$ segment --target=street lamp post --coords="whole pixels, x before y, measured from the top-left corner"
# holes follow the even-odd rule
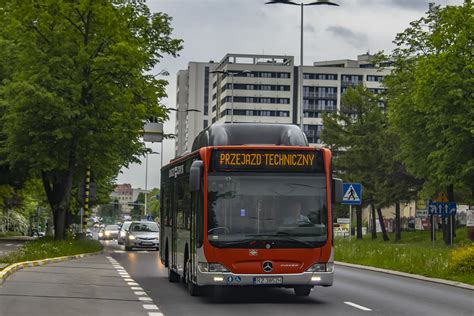
[[[145,180],[145,193],[144,210],[145,216],[148,216],[147,196],[148,196],[147,184],[148,166],[148,155],[151,154],[161,154],[157,152],[151,152],[146,154],[146,163]]]
[[[301,10],[301,15],[300,20],[301,18],[300,29],[300,69],[298,77],[299,77],[299,92],[300,112],[299,110],[300,118],[300,127],[302,131],[304,130],[303,117],[304,119],[303,102],[303,16],[304,6],[323,5],[340,6],[336,3],[330,2],[331,1],[320,0],[313,2],[305,4],[306,3],[296,3],[292,1],[284,0],[273,0],[265,3],[266,4],[287,4],[291,5],[300,6]]]

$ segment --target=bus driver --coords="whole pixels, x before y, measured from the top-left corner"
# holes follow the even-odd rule
[[[299,225],[303,224],[311,224],[311,222],[308,217],[300,213],[302,209],[301,202],[297,201],[294,201],[290,207],[291,212],[289,216],[284,220],[283,224],[287,225],[291,225],[295,224]]]

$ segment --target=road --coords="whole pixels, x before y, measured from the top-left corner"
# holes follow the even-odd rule
[[[126,252],[114,241],[103,242],[110,255],[118,261],[131,276],[148,294],[159,307],[163,315],[261,315],[266,314],[274,316],[279,315],[365,315],[369,313],[377,315],[474,315],[474,291],[418,280],[352,268],[337,266],[336,270],[334,286],[327,288],[315,288],[309,297],[296,297],[291,289],[253,288],[235,288],[217,291],[212,295],[204,297],[190,297],[184,284],[168,283],[166,270],[160,261],[158,253],[153,251],[136,251]]]
[[[7,254],[8,253],[17,249],[23,245],[27,240],[6,239],[0,239],[0,257]]]

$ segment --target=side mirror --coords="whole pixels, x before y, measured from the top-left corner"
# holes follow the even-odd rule
[[[191,192],[195,192],[199,190],[200,189],[201,179],[201,175],[203,168],[203,162],[199,160],[197,160],[192,163],[190,171],[189,180],[189,188]]]
[[[342,179],[337,178],[333,178],[332,181],[332,191],[331,189],[332,195],[332,202],[335,203],[341,203],[343,198],[343,183]]]

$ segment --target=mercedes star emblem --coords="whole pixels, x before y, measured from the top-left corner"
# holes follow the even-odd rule
[[[268,261],[265,261],[262,266],[263,270],[263,271],[268,273],[272,271],[273,267],[273,266],[272,262]]]

